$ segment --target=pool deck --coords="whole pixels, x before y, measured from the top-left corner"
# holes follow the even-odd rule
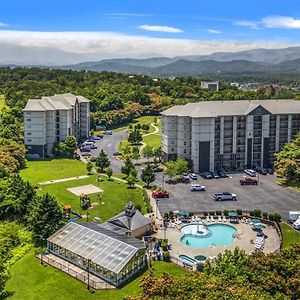
[[[180,238],[182,235],[181,231],[182,225],[180,225],[175,228],[167,228],[165,234],[163,230],[158,230],[158,237],[162,238],[166,237],[172,246],[172,250],[170,250],[170,254],[174,257],[178,257],[182,254],[189,256],[193,258],[197,255],[203,255],[207,257],[212,257],[216,256],[220,253],[224,253],[226,249],[227,250],[233,250],[237,247],[246,251],[246,253],[250,253],[254,250],[254,246],[253,242],[256,238],[256,232],[252,230],[251,225],[245,223],[233,224],[226,222],[216,222],[212,223],[208,223],[207,225],[212,224],[227,224],[232,226],[236,228],[237,232],[236,234],[237,236],[232,244],[223,246],[212,246],[205,248],[191,248],[185,245],[180,242]],[[264,233],[269,237],[265,239],[264,253],[269,253],[277,251],[280,247],[280,238],[277,233],[276,229],[272,226],[267,226],[264,229]]]

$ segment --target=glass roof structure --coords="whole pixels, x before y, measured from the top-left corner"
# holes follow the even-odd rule
[[[85,223],[81,224],[70,222],[47,239],[48,242],[55,244],[69,251],[86,259],[90,259],[94,263],[114,273],[119,273],[139,250],[145,248],[144,244],[142,241],[101,228],[95,224],[89,223]]]

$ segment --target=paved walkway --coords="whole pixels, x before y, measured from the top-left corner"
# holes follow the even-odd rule
[[[65,178],[54,180],[47,181],[41,182],[38,184],[43,185],[53,184],[57,183],[69,181],[82,179],[90,177],[87,175],[81,175],[83,176],[79,176],[73,177]]]
[[[159,128],[153,123],[151,123],[150,126],[154,127],[155,131],[153,132],[152,132],[142,135],[142,137],[153,135],[157,134],[159,132]],[[141,154],[144,148],[145,148],[146,144],[145,142],[141,142],[142,146],[140,148],[140,152]],[[159,122],[159,118],[158,121],[156,122]]]

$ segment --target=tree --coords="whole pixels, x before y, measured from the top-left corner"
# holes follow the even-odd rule
[[[4,290],[6,283],[9,278],[8,274],[8,270],[5,268],[4,264],[1,259],[0,262],[0,299],[5,299]]]
[[[113,171],[112,168],[107,168],[106,171],[106,175],[108,176],[108,180],[111,180],[111,176],[113,175]]]
[[[143,156],[147,158],[149,162],[149,158],[153,156],[153,151],[152,147],[151,147],[147,145],[146,145],[143,150]]]
[[[127,183],[131,189],[137,181],[137,172],[134,168],[130,173],[128,177],[126,179]]]
[[[132,158],[135,159],[139,159],[140,157],[140,153],[139,148],[135,146],[136,147],[132,147]]]
[[[67,153],[72,154],[74,153],[77,148],[77,141],[75,137],[71,135],[67,136],[67,137],[65,141],[65,144]]]
[[[148,188],[153,181],[154,183],[155,177],[155,173],[154,173],[150,164],[148,164],[144,170],[143,169],[141,176],[141,178],[146,184]]]
[[[91,161],[88,161],[87,165],[86,163],[86,167],[88,174],[91,174],[93,167],[93,163]]]
[[[128,177],[133,169],[135,169],[135,168],[132,162],[128,156],[125,160],[124,164],[121,168],[121,172]]]
[[[176,175],[180,175],[184,173],[188,172],[189,169],[188,162],[187,160],[181,157],[180,157],[175,161],[176,167]]]
[[[42,196],[36,196],[32,202],[31,202],[29,215],[27,219],[28,227],[33,233],[33,238],[36,243],[41,244],[52,234],[60,228],[63,224],[63,215],[62,211],[55,198],[47,193]]]
[[[166,168],[166,169],[164,173],[165,175],[169,176],[169,179],[172,180],[172,179],[177,173],[177,167],[175,161],[169,161],[165,164]]]
[[[139,144],[142,140],[142,134],[141,134],[139,129],[135,128],[134,130],[130,132],[128,138],[128,142],[132,144]]]
[[[106,153],[105,153],[103,149],[102,149],[97,158],[95,163],[96,165],[100,170],[100,172],[103,172],[104,170],[104,168],[108,168],[110,166],[110,162],[108,157]]]
[[[160,161],[161,159],[161,147],[160,146],[158,147],[153,148],[153,155],[154,157],[159,159]]]

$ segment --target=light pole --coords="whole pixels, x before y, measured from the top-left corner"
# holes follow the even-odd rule
[[[87,289],[90,290],[89,278],[90,276],[90,261],[92,260],[88,259],[87,262]]]

